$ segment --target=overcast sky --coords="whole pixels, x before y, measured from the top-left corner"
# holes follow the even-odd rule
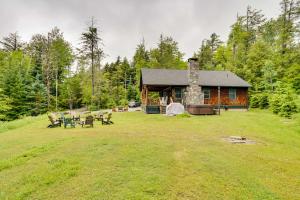
[[[100,35],[103,39],[104,45],[104,50],[107,55],[105,61],[112,61],[119,55],[122,57],[126,56],[131,60],[137,44],[141,42],[143,37],[145,39],[147,48],[153,47],[157,44],[160,34],[171,36],[179,43],[180,50],[185,53],[185,59],[191,56],[200,46],[202,40],[209,37],[211,33],[215,32],[221,36],[222,40],[226,40],[231,26],[235,20],[237,13],[244,14],[247,6],[248,5],[261,10],[269,18],[277,16],[279,12],[279,4],[280,0],[54,0],[0,0],[0,36],[1,38],[11,32],[18,31],[24,41],[28,41],[34,33],[45,33],[55,26],[61,29],[64,33],[65,39],[72,43],[73,46],[78,46],[80,35],[85,29],[87,23],[93,15],[96,19],[101,31]]]

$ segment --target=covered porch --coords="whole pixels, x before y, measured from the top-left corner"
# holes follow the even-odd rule
[[[183,86],[178,86],[156,85],[143,85],[142,87],[141,94],[141,98],[142,108],[145,113],[150,114],[165,114],[166,108],[167,105],[173,102],[180,103],[184,105],[185,105],[184,98],[185,88],[187,87]]]
[[[150,114],[165,114],[167,105],[171,103],[179,103],[183,104],[185,108],[190,114],[201,115],[209,115],[219,113],[220,103],[219,105],[220,99],[220,87],[218,87],[218,104],[214,105],[208,104],[208,102],[204,100],[204,104],[198,105],[196,106],[186,105],[186,97],[187,93],[186,86],[177,86],[155,85],[143,85],[141,91],[141,97],[142,109],[145,113]]]

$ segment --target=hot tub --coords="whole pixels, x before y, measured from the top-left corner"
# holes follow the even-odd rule
[[[213,105],[205,104],[203,105],[187,105],[186,108],[187,112],[193,115],[212,115],[217,114],[216,110],[215,110]]]

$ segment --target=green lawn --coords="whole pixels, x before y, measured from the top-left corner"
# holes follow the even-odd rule
[[[190,118],[170,117],[159,115],[147,115],[140,112],[130,113],[113,113],[114,126],[103,126],[97,123],[94,128],[83,128],[67,129],[61,128],[47,129],[48,122],[46,116],[25,119],[11,122],[0,128],[0,199],[132,199],[265,199],[300,199],[300,116],[292,120],[285,119],[264,111],[256,111],[244,112],[230,111],[218,116],[194,116]],[[221,138],[233,135],[242,135],[256,141],[256,145],[232,144],[226,142]]]

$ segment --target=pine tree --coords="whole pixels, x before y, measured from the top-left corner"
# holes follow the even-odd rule
[[[80,50],[80,54],[83,54],[87,60],[88,59],[90,62],[91,75],[92,83],[92,96],[96,95],[95,94],[95,62],[97,59],[99,64],[100,62],[100,61],[103,57],[104,56],[103,51],[100,47],[101,41],[102,41],[98,34],[98,29],[95,27],[94,20],[92,17],[91,24],[86,32],[82,33],[81,42],[82,40],[82,47]]]
[[[11,101],[11,108],[7,114],[7,119],[12,120],[28,114],[29,108],[26,100],[27,94],[26,86],[27,86],[26,82],[26,78],[29,73],[30,69],[30,59],[21,52],[14,52],[8,57],[9,61],[3,80],[3,92]]]
[[[42,75],[37,74],[34,80],[30,81],[33,82],[25,88],[27,88],[26,102],[27,100],[29,108],[30,115],[35,116],[45,113],[47,110],[47,91],[45,86],[41,80],[40,76]]]
[[[0,40],[0,44],[2,44],[3,48],[4,51],[13,52],[11,51],[16,51],[22,49],[22,48],[24,44],[21,42],[20,37],[16,31],[15,33],[11,33],[6,37],[3,38],[1,42]]]
[[[281,53],[284,54],[288,51],[289,48],[293,46],[295,34],[297,31],[296,22],[300,17],[300,1],[298,0],[282,0],[280,4],[281,6],[281,13],[279,18],[280,34],[280,38],[279,40],[281,48]]]
[[[209,40],[203,40],[200,48],[197,53],[194,54],[194,57],[197,57],[199,62],[199,66],[201,70],[208,69],[212,69],[213,67],[212,58],[213,60],[213,54],[212,49],[208,41]]]
[[[158,42],[158,47],[150,50],[150,61],[149,65],[152,67],[168,68],[179,69],[184,69],[186,68],[186,64],[183,60],[183,56],[184,54],[179,50],[178,43],[171,37],[166,37],[162,35],[160,35],[159,44]]]
[[[265,64],[266,66],[266,61],[271,59],[272,53],[267,44],[262,41],[258,41],[253,45],[250,48],[246,64],[244,67],[244,76],[248,81],[254,85],[263,81],[263,77],[264,75],[263,71]]]
[[[211,34],[210,39],[206,39],[202,41],[202,44],[200,48],[197,53],[194,54],[194,57],[198,58],[200,69],[215,69],[216,65],[213,58],[214,58],[214,55],[222,43],[219,36],[216,33],[212,33],[214,34]]]
[[[4,94],[2,89],[0,89],[0,121],[4,121],[8,120],[7,116],[7,112],[8,112],[12,109],[11,105],[11,101],[8,97],[8,96]]]
[[[136,94],[137,94],[135,98],[136,99],[140,99],[139,94],[140,80],[141,72],[141,68],[145,68],[150,67],[150,58],[149,51],[146,50],[145,44],[145,40],[143,39],[141,43],[137,45],[135,53],[133,59],[133,70],[135,70],[134,82]]]
[[[266,20],[261,10],[252,9],[249,5],[247,8],[246,16],[242,16],[243,23],[245,27],[245,30],[247,34],[245,43],[246,51],[247,52],[251,45],[254,43],[257,36],[260,30],[261,25],[266,21]]]

